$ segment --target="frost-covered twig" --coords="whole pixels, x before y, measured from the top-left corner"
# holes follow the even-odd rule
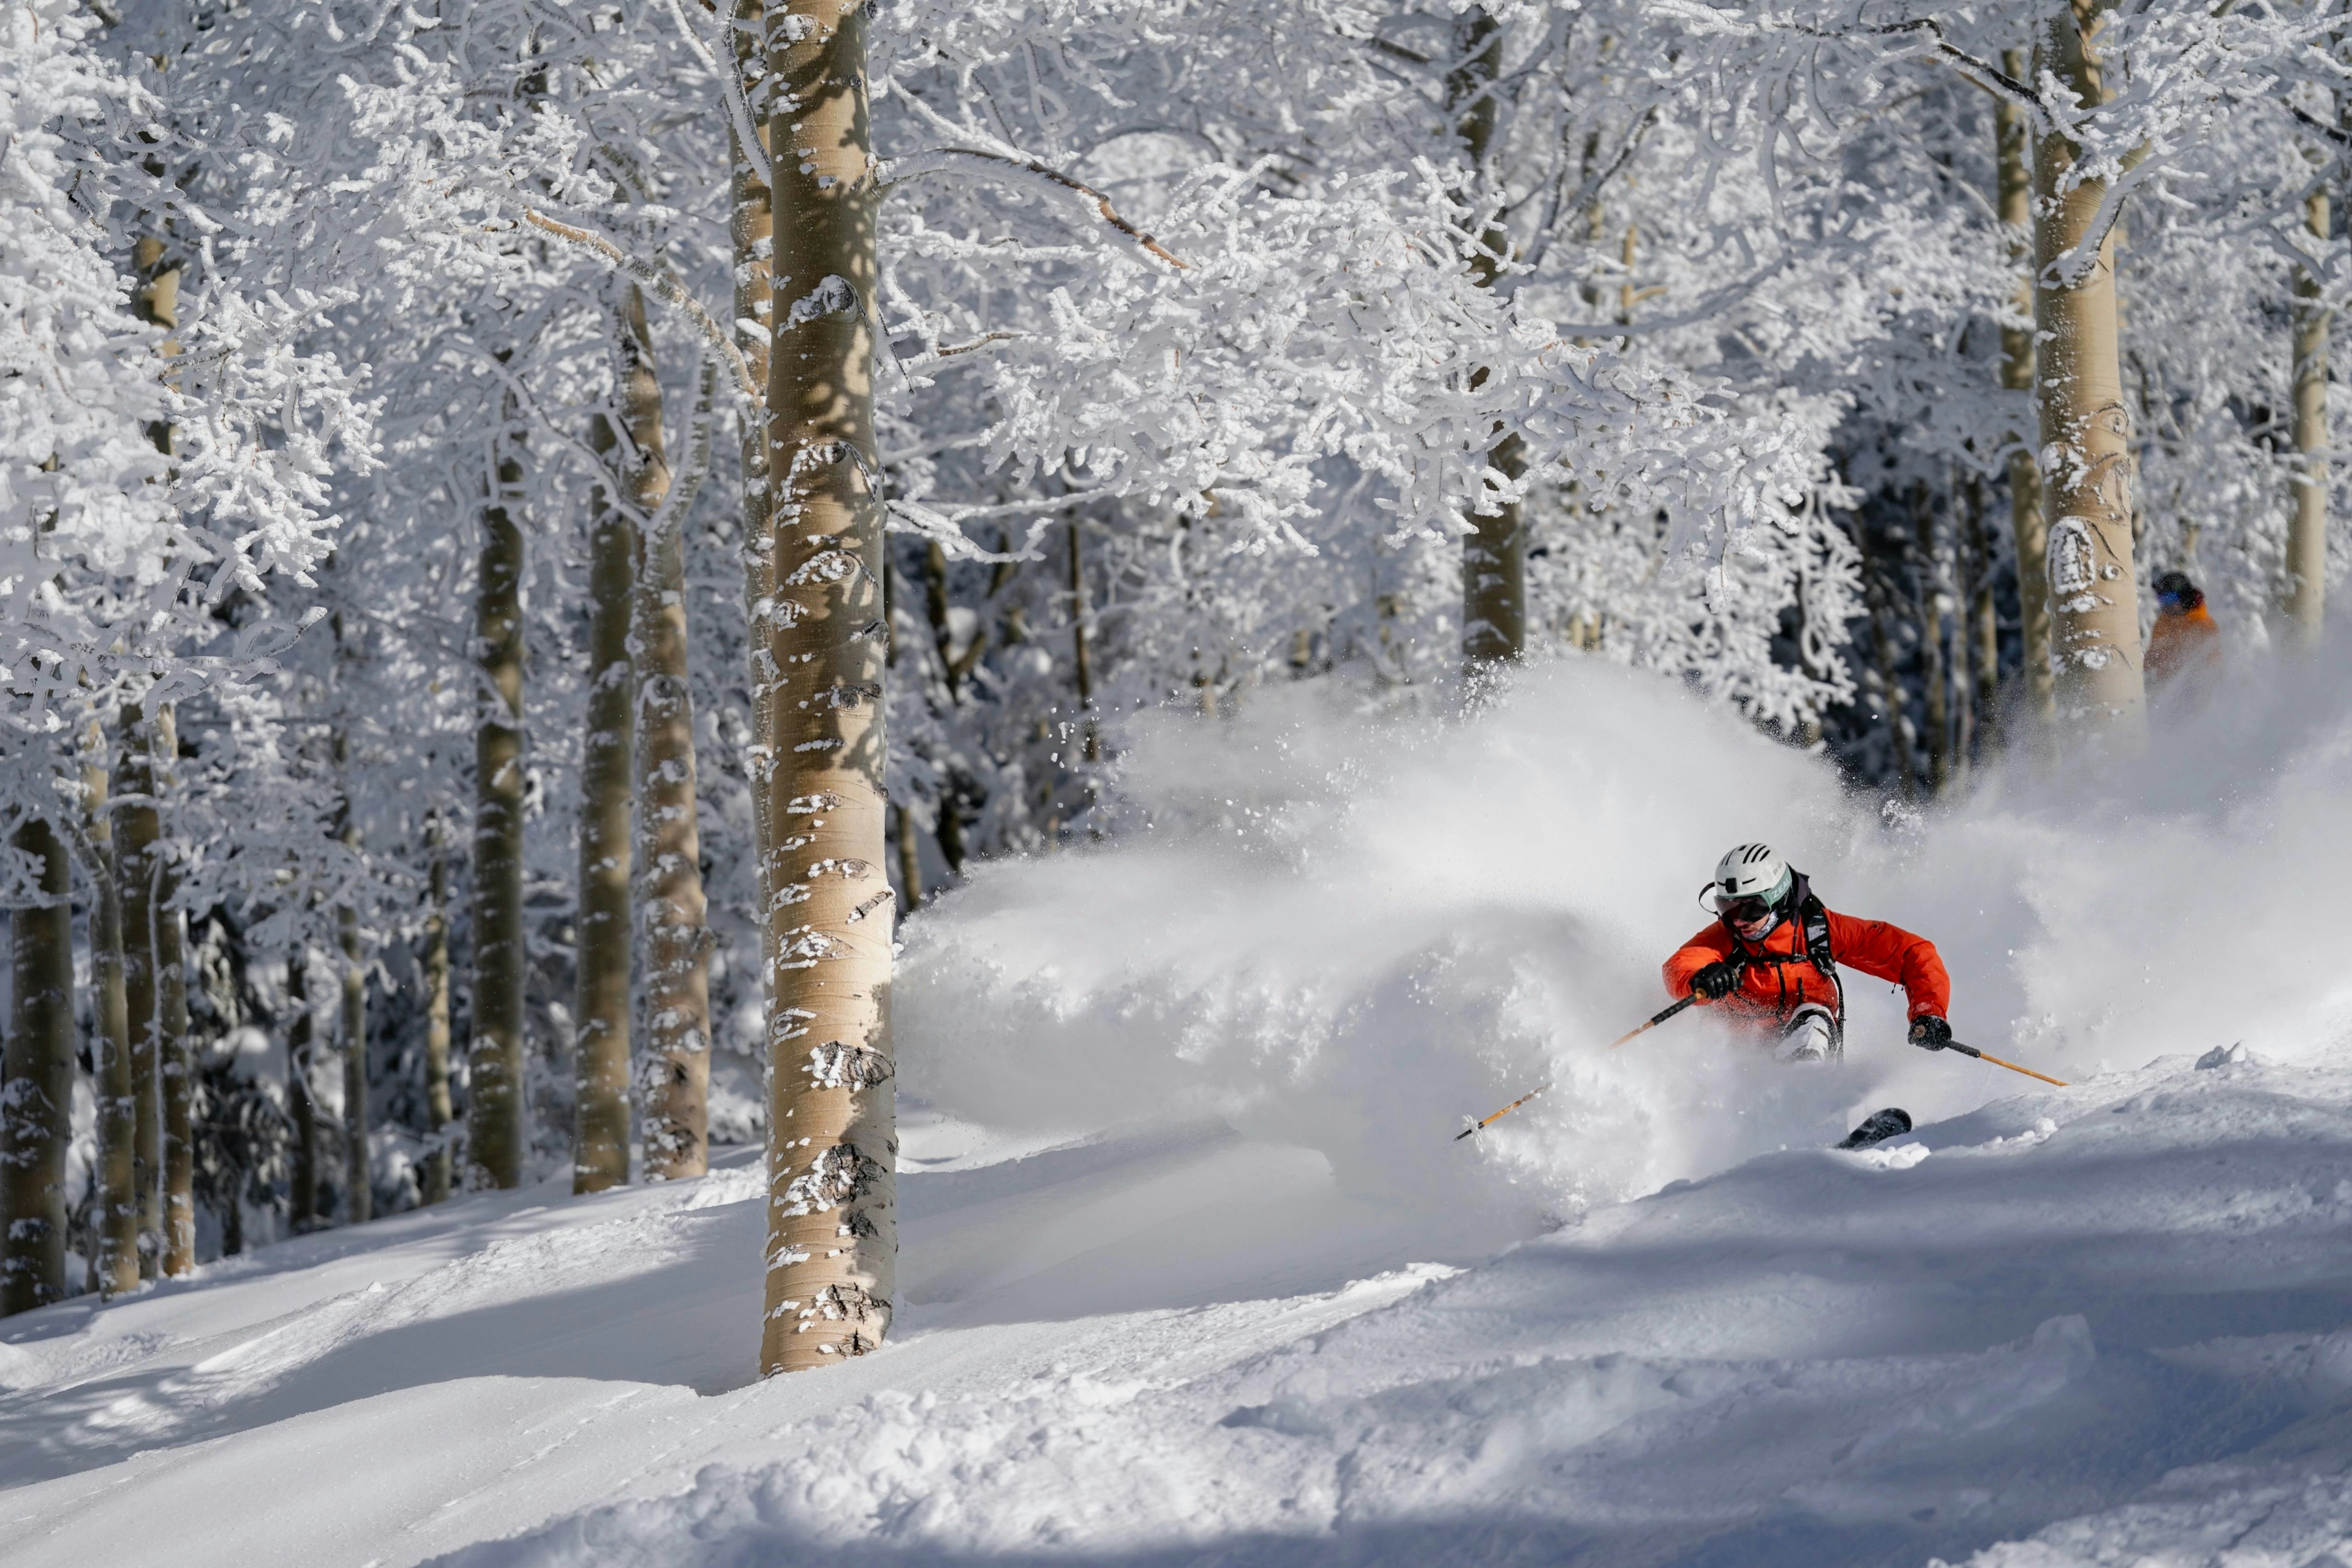
[[[622,270],[647,284],[658,294],[686,315],[728,363],[739,392],[754,409],[764,405],[763,394],[751,376],[747,362],[712,316],[667,268],[630,255],[604,236],[551,219],[530,208],[523,215],[531,225],[599,255]]]
[[[1169,251],[1153,237],[1118,214],[1106,194],[1036,160],[1006,153],[971,148],[940,148],[893,161],[885,168],[885,187],[945,168],[947,160],[970,159],[1013,169],[1091,199],[1097,212],[1106,222],[1155,257],[1179,270],[1189,270],[1188,264]]]

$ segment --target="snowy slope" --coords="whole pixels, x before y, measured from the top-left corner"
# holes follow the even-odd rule
[[[2352,878],[2352,745],[2337,696],[2217,708],[2202,744],[2236,782],[2149,773],[2085,816],[2012,781],[1931,822],[1866,820],[1812,763],[1607,671],[1563,676],[1437,745],[1297,715],[1148,760],[1162,829],[1124,847],[995,868],[912,926],[897,999],[907,1089],[900,1318],[885,1350],[851,1366],[754,1385],[759,1184],[745,1153],[701,1182],[577,1200],[548,1186],[296,1241],[102,1310],[77,1301],[0,1324],[0,1564],[374,1564],[1129,1563],[2126,1564],[2323,1568],[2352,1550],[2352,1029],[2327,901]],[[1686,896],[1723,843],[1759,830],[1791,844],[1836,905],[1929,930],[1953,963],[1961,1035],[2080,1080],[2063,1090],[1895,1043],[1895,1000],[1858,987],[1853,1058],[1836,1073],[1774,1070],[1696,1018],[1615,1054],[1595,1048],[1654,997],[1654,962],[1696,922]],[[1893,1101],[1922,1116],[1916,1136],[1859,1155],[1821,1147],[1862,1111]],[[1458,1120],[1549,1076],[1559,1087],[1475,1143],[1451,1142]]]
[[[1352,1218],[1313,1158],[1189,1127],[909,1178],[911,1322],[886,1352],[842,1371],[740,1387],[751,1352],[758,1207],[751,1171],[582,1202],[479,1199],[372,1228],[369,1247],[315,1238],[102,1313],[59,1308],[12,1325],[1,1414],[0,1562],[183,1563],[407,1564],[454,1550],[464,1564],[1026,1562],[1919,1563],[1937,1556],[2017,1567],[2115,1562],[2210,1542],[2165,1563],[2308,1563],[2352,1531],[2352,1068],[2263,1064],[2243,1054],[2206,1068],[2177,1058],[2072,1089],[2009,1100],[1872,1152],[1782,1152],[1616,1207],[1462,1271],[1429,1267],[1292,1299],[1253,1298],[1186,1240],[1187,1224],[1257,1192],[1273,1246],[1416,1249]],[[1029,1235],[1022,1203],[1059,1197],[1084,1233],[945,1298],[929,1243],[1001,1224]],[[1065,1303],[1057,1283],[1091,1243],[1087,1276],[1129,1295]],[[2256,1525],[2293,1549],[2272,1558],[2221,1550]]]

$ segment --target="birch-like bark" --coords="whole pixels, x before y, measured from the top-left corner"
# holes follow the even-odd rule
[[[439,817],[436,812],[430,830],[433,852],[428,886],[429,903],[423,933],[422,968],[425,1005],[425,1108],[434,1145],[425,1163],[421,1179],[420,1202],[425,1205],[446,1201],[450,1193],[453,1159],[449,1142],[455,1120],[450,1085],[450,997],[447,940],[447,860],[441,847]]]
[[[593,496],[590,542],[589,679],[583,747],[578,848],[577,971],[574,1000],[576,1101],[572,1191],[584,1194],[625,1184],[629,1175],[631,1015],[630,837],[632,717],[629,620],[638,545],[637,531],[627,512],[611,505],[600,487]],[[620,443],[607,418],[599,414],[592,424],[592,445],[609,456]]]
[[[2075,147],[2061,135],[2042,134],[2034,140],[2037,363],[2055,708],[2060,722],[2071,730],[2133,734],[2146,721],[2135,573],[2129,415],[2121,386],[2113,234],[2094,229],[2106,188],[2101,179],[2074,179]],[[2072,0],[2044,15],[2039,32],[2035,76],[2049,72],[2087,105],[2107,100],[2097,36],[2105,21],[2105,0]]]
[[[288,957],[288,999],[291,1016],[288,1035],[288,1089],[289,1130],[289,1226],[297,1235],[318,1227],[317,1110],[311,1079],[315,1052],[315,1021],[308,1000],[307,948],[298,943]]]
[[[730,132],[731,239],[733,257],[733,328],[750,378],[763,398],[760,408],[744,410],[740,426],[740,495],[749,693],[752,735],[744,763],[751,798],[759,902],[760,973],[763,1018],[772,1013],[781,921],[773,917],[769,873],[772,850],[770,780],[776,670],[765,635],[773,592],[772,542],[770,531],[765,395],[770,379],[770,343],[773,322],[771,273],[772,219],[771,190],[761,171],[767,160],[771,134],[763,118],[754,121],[759,166],[736,132]],[[732,29],[733,58],[748,102],[762,98],[759,79],[766,74],[762,0],[736,0]]]
[[[140,1283],[135,1163],[136,1110],[131,1037],[124,986],[121,895],[114,851],[104,725],[93,719],[87,732],[82,771],[85,832],[98,862],[90,868],[92,895],[89,919],[97,1194],[95,1257],[91,1268],[93,1288],[105,1299],[135,1290]]]
[[[69,866],[64,842],[50,822],[35,817],[17,828],[13,847],[38,866],[41,901],[12,911],[12,1017],[4,1052],[0,1052],[0,1316],[26,1311],[66,1297],[67,1167],[75,1054]]]
[[[1472,517],[1473,531],[1463,537],[1464,654],[1466,668],[1475,672],[1523,656],[1527,638],[1526,546],[1522,503],[1515,500]],[[1498,79],[1503,61],[1504,28],[1492,12],[1481,6],[1461,14],[1453,25],[1452,53],[1456,64],[1446,79],[1447,100],[1459,136],[1473,170],[1485,171],[1499,123]],[[1481,287],[1493,288],[1509,247],[1509,236],[1498,219],[1486,227],[1471,268]],[[1525,473],[1524,442],[1515,434],[1507,434],[1488,452],[1488,464],[1507,482],[1517,482]],[[1483,367],[1474,374],[1473,385],[1483,383],[1489,373]]]
[[[646,540],[628,647],[636,672],[638,908],[644,943],[645,1040],[638,1073],[646,1178],[649,1181],[695,1178],[707,1171],[707,1103],[709,1042],[706,902],[701,876],[683,551],[683,506],[665,507],[673,480],[665,455],[661,399],[641,295],[632,287],[620,322],[624,416],[633,452],[626,482],[638,510],[656,521]]]
[[[189,1047],[184,960],[186,919],[175,901],[177,881],[171,858],[158,841],[149,845],[152,897],[148,911],[152,935],[156,1048],[162,1102],[162,1198],[161,1272],[169,1278],[188,1274],[195,1266],[193,1111],[194,1076]],[[177,781],[176,715],[171,703],[159,704],[149,728],[151,777],[159,801]],[[160,807],[154,812],[161,840]]]
[[[2021,710],[2030,724],[2047,724],[2054,714],[2046,547],[2047,535],[2036,436],[2019,430],[2008,467],[2012,532],[2020,590],[2024,689]],[[2030,162],[2030,128],[2022,107],[1998,100],[1995,108],[1998,212],[2018,279],[2011,307],[2021,324],[2003,326],[2000,384],[2005,390],[2027,394],[2034,390],[2037,358],[2033,326],[2036,294],[2033,283],[2032,174]],[[2022,79],[2028,69],[2025,51],[2012,49],[2003,54],[2003,70],[2014,79]]]
[[[868,114],[864,10],[830,0],[775,0],[766,13],[767,68],[760,107],[774,153],[774,334],[768,396],[773,591],[761,628],[773,665],[768,920],[776,923],[777,978],[767,1030],[772,1068],[763,1374],[826,1365],[879,1346],[892,1314],[896,1250],[894,1070],[888,1028],[894,898],[885,865],[883,521],[873,427],[877,182]]]
[[[476,741],[476,816],[474,847],[472,1016],[469,1021],[469,1088],[467,1186],[509,1188],[520,1184],[526,1142],[523,1071],[526,952],[523,907],[523,626],[520,600],[525,554],[522,532],[509,508],[523,479],[520,463],[509,456],[498,463],[499,492],[482,510],[484,539],[479,556],[474,649],[479,673]]]
[[[117,801],[116,865],[121,924],[124,988],[131,1046],[132,1094],[134,1100],[133,1179],[137,1204],[140,1264],[142,1278],[153,1279],[160,1265],[163,1228],[163,1090],[159,1044],[154,923],[155,842],[160,834],[147,722],[142,705],[129,702],[121,708],[113,792]]]
[[[2293,346],[2294,439],[2296,459],[2287,549],[2285,609],[2292,637],[2299,647],[2316,647],[2324,626],[2329,475],[2327,396],[2329,341],[2333,311],[2323,303],[2321,280],[2308,265],[2297,265],[2294,279]],[[2323,187],[2305,199],[2305,226],[2315,251],[2329,243],[2331,224],[2330,197]]]

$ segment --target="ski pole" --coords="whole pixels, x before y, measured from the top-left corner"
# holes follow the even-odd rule
[[[1670,1005],[1633,1029],[1612,1042],[1609,1048],[1613,1049],[1669,1019],[1694,1005],[1697,998],[1695,992]],[[1469,1137],[1552,1087],[1548,1081],[1481,1121],[1476,1121],[1455,1135],[1455,1142]]]
[[[1943,1048],[1958,1051],[1964,1055],[2003,1068],[2058,1087],[2070,1087],[2065,1081],[1990,1055],[1971,1047],[1954,1041],[1948,1041]]]

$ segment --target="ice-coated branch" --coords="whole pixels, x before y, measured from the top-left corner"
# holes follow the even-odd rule
[[[885,188],[927,174],[941,172],[954,160],[967,159],[1014,170],[1090,199],[1103,220],[1155,257],[1179,270],[1190,270],[1188,264],[1169,251],[1156,238],[1118,214],[1106,194],[1036,160],[1006,153],[971,148],[940,148],[896,160],[885,167]]]
[[[601,256],[615,267],[644,282],[688,318],[728,363],[740,394],[751,407],[763,405],[763,394],[754,382],[744,357],[712,316],[667,269],[626,253],[607,238],[585,229],[564,224],[527,207],[523,217],[536,227]]]

